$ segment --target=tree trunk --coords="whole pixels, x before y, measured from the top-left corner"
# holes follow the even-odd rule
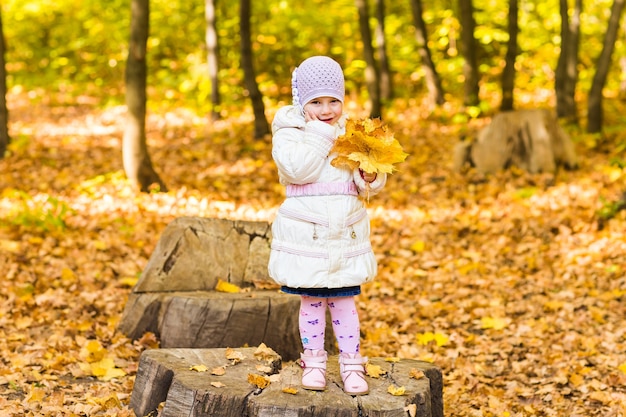
[[[560,46],[560,53],[558,57],[557,66],[555,72],[555,85],[556,105],[557,117],[563,117],[566,113],[566,97],[564,88],[567,75],[567,68],[566,64],[567,56],[570,31],[569,30],[569,9],[568,0],[559,0],[559,7],[561,22],[561,26],[560,35],[561,39]]]
[[[514,166],[532,173],[556,173],[558,167],[562,166],[568,169],[574,169],[578,167],[578,160],[573,143],[570,138],[558,122],[556,115],[545,109],[526,109],[515,111],[498,113],[492,120],[490,124],[479,131],[474,141],[463,141],[454,148],[453,162],[455,171],[462,172],[467,164],[475,167],[478,172],[485,173],[494,173]]]
[[[385,7],[384,0],[376,0],[376,17],[378,23],[376,27],[376,39],[378,47],[378,52],[380,60],[380,92],[381,100],[389,100],[393,99],[393,87],[392,78],[387,51],[385,32]]]
[[[251,0],[240,0],[240,20],[241,52],[241,63],[244,73],[244,82],[253,106],[254,118],[254,138],[261,138],[270,133],[270,129],[265,114],[265,109],[262,96],[257,84],[256,79],[253,62],[253,57],[251,41],[251,25],[250,21],[251,11]]]
[[[626,100],[626,57],[622,57],[621,59],[620,57],[619,63],[621,70],[621,74],[620,78],[621,80],[619,90],[619,97],[622,101]]]
[[[477,45],[474,34],[475,28],[475,22],[473,14],[473,7],[472,0],[458,0],[459,5],[461,28],[461,50],[464,57],[463,73],[465,78],[464,87],[464,104],[467,106],[477,106],[479,103],[479,76],[477,60]]]
[[[575,97],[575,90],[578,77],[578,56],[580,33],[580,16],[582,8],[582,0],[576,0],[571,20],[569,17],[569,8],[567,0],[560,0],[561,30],[561,52],[558,60],[555,78],[555,83],[556,105],[557,117],[567,119],[573,122],[577,122],[577,113]]]
[[[596,66],[596,72],[593,79],[591,88],[588,99],[588,124],[587,129],[588,133],[599,133],[602,129],[602,91],[604,87],[609,69],[619,27],[619,22],[624,5],[625,0],[615,0],[613,4],[609,21],[601,53]]]
[[[5,44],[3,27],[2,22],[1,9],[0,12],[0,159],[3,158],[10,140],[8,129],[8,112],[6,98],[7,89],[6,78],[5,48],[6,44]]]
[[[509,41],[508,39],[507,50],[505,60],[505,65],[502,76],[502,101],[500,111],[508,111],[513,110],[514,104],[515,65],[517,53],[517,38],[519,29],[518,24],[518,0],[509,0],[508,23]]]
[[[147,40],[149,32],[149,0],[131,0],[131,31],[127,64],[125,73],[127,117],[123,138],[123,163],[126,174],[130,181],[144,193],[153,190],[166,191],[166,186],[154,170],[147,150],[145,130],[146,102],[146,90],[147,77],[146,58]]]
[[[380,92],[380,73],[375,58],[371,32],[369,24],[369,16],[367,0],[356,0],[356,5],[359,17],[359,24],[363,45],[363,52],[365,61],[367,65],[365,72],[365,78],[370,100],[371,107],[370,112],[370,117],[374,118],[378,118],[382,115]]]
[[[219,81],[218,77],[219,65],[219,48],[218,35],[216,25],[216,4],[217,0],[205,0],[205,7],[206,29],[205,40],[207,48],[207,60],[209,76],[211,83],[211,120],[214,121],[220,119],[220,108],[221,100],[219,90]]]
[[[418,52],[420,56],[425,75],[426,82],[429,95],[429,100],[432,106],[444,104],[445,100],[440,78],[433,63],[430,51],[428,47],[426,26],[423,17],[423,9],[421,0],[410,0],[411,6],[416,35],[415,33],[418,46]]]

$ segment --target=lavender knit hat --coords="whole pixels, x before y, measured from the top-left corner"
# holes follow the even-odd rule
[[[302,109],[310,100],[320,97],[333,97],[343,102],[345,93],[343,70],[337,62],[330,58],[325,56],[313,56],[303,61],[300,66],[293,71],[292,78],[292,87],[293,105]]]

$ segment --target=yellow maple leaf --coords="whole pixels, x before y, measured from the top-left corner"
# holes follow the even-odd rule
[[[199,364],[201,365],[194,365],[189,368],[190,370],[198,372],[207,372],[208,370],[208,369],[205,365]]]
[[[338,138],[330,152],[337,155],[330,163],[336,167],[346,167],[350,169],[359,168],[368,173],[392,173],[395,169],[394,165],[405,160],[408,154],[404,152],[399,142],[394,138],[394,134],[378,119],[365,119],[356,121],[348,120],[346,126],[346,133]]]
[[[125,376],[126,372],[121,369],[116,367],[112,358],[107,357],[99,361],[91,363],[90,366],[92,375],[96,376],[100,380],[104,381],[108,381],[114,378]]]
[[[244,355],[242,353],[231,348],[227,348],[225,354],[227,359],[230,360],[233,365],[234,365],[240,362],[244,359]]]
[[[32,324],[33,322],[33,318],[31,317],[19,317],[14,320],[14,321],[16,328],[22,330],[29,328]]]
[[[91,400],[95,403],[101,406],[103,410],[110,410],[115,409],[122,408],[122,405],[119,399],[115,393],[112,394],[105,397],[91,397]]]
[[[424,252],[425,248],[425,242],[420,240],[418,240],[411,245],[410,248],[413,252],[418,253]]]
[[[234,284],[219,279],[217,284],[216,285],[215,290],[219,292],[232,293],[237,293],[241,292],[241,288],[238,286]]]
[[[97,240],[93,242],[96,249],[99,250],[103,251],[108,249],[108,243],[102,240]]]
[[[135,276],[124,276],[126,277],[121,277],[119,281],[121,285],[123,285],[129,287],[134,287],[137,283],[139,279]]]
[[[274,350],[263,343],[261,343],[257,348],[253,354],[256,359],[260,361],[264,360],[269,363],[270,363],[276,359],[280,358],[280,355]]]
[[[589,397],[591,400],[599,402],[605,404],[609,404],[613,401],[612,400],[610,395],[602,391],[594,391],[590,393]]]
[[[447,335],[440,333],[435,333],[435,335],[434,336],[436,345],[440,347],[443,346],[447,345],[449,341],[449,337]]]
[[[427,345],[431,342],[435,340],[435,337],[433,332],[427,332],[423,333],[420,333],[416,334],[417,343],[420,345]]]
[[[590,313],[593,320],[599,324],[603,324],[607,321],[605,317],[607,313],[603,310],[599,308],[591,306],[589,308],[589,313]]]
[[[501,330],[507,327],[508,324],[506,320],[502,318],[494,317],[484,317],[482,318],[481,319],[481,325],[482,329],[488,329]]]
[[[618,368],[622,373],[626,374],[626,362],[622,363],[618,366]]]
[[[271,367],[266,365],[259,364],[255,366],[255,368],[258,372],[262,372],[266,374],[270,374],[272,372],[272,368]]]
[[[296,388],[292,387],[286,387],[282,389],[282,392],[294,395],[298,393],[298,390]]]
[[[156,349],[160,347],[160,343],[155,334],[151,332],[147,332],[142,335],[142,336],[138,341],[139,345],[148,348],[152,349]]]
[[[225,366],[220,366],[218,367],[214,368],[210,371],[212,375],[221,376],[225,374]]]
[[[262,375],[256,374],[248,374],[247,381],[251,384],[256,386],[259,388],[263,389],[267,387],[270,383],[270,379],[267,377]]]
[[[563,308],[565,304],[563,301],[557,300],[552,300],[545,302],[543,306],[546,310],[553,311],[557,311]]]
[[[438,347],[444,346],[449,343],[449,338],[447,335],[440,333],[427,332],[421,333],[416,334],[417,343],[424,346],[434,341]]]
[[[65,283],[72,283],[76,281],[76,276],[72,269],[66,267],[62,269],[61,274],[61,280]]]
[[[411,368],[409,375],[410,378],[419,379],[424,378],[425,376],[424,372],[415,368]]]
[[[81,350],[81,357],[85,359],[89,363],[101,361],[106,355],[107,351],[98,340],[88,340]]]
[[[367,375],[373,378],[380,378],[381,375],[384,375],[388,372],[384,370],[379,366],[378,365],[374,365],[368,362],[366,365],[366,371]]]
[[[34,403],[41,402],[46,395],[46,391],[44,389],[35,387],[31,391],[26,400],[29,403]]]
[[[569,382],[573,385],[571,386],[577,387],[581,385],[584,381],[584,377],[578,373],[572,373],[569,377]]]
[[[389,386],[387,390],[389,394],[396,396],[400,396],[405,395],[406,391],[406,388],[404,387],[405,386],[397,387],[393,384]]]

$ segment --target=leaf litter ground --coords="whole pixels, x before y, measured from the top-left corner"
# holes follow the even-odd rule
[[[422,118],[415,111],[396,114],[390,123],[409,157],[390,178],[386,191],[369,201],[374,247],[380,264],[378,280],[364,287],[360,300],[364,353],[370,356],[413,358],[435,362],[443,370],[445,415],[452,416],[625,416],[626,412],[626,212],[622,211],[599,227],[598,209],[619,198],[625,187],[626,170],[609,164],[607,156],[578,141],[583,166],[575,172],[560,172],[557,177],[530,175],[513,170],[486,178],[471,172],[464,176],[451,172],[451,150],[458,137],[458,128]],[[8,156],[0,162],[0,294],[0,414],[10,416],[133,416],[128,407],[140,352],[159,345],[153,334],[132,342],[116,330],[128,295],[167,224],[178,216],[203,216],[270,221],[283,197],[271,159],[270,140],[252,140],[250,116],[213,123],[208,129],[204,120],[182,110],[148,118],[148,138],[153,160],[171,192],[144,195],[133,192],[122,173],[121,144],[124,108],[96,111],[88,106],[33,106],[14,97],[11,110],[13,142]]]

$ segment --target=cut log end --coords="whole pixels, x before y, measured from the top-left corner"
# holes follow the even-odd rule
[[[424,417],[443,417],[442,386],[441,370],[427,362],[405,359],[391,363],[381,358],[371,358],[370,363],[381,368],[382,374],[377,378],[367,377],[371,392],[364,396],[351,396],[343,392],[336,355],[329,357],[327,376],[327,389],[322,392],[304,390],[300,387],[301,369],[292,361],[281,366],[280,358],[255,357],[256,348],[235,349],[244,358],[235,364],[226,356],[228,349],[165,349],[145,351],[141,357],[137,376],[131,399],[131,407],[137,415],[146,415],[156,409],[164,401],[161,417],[177,417],[181,415],[224,417],[246,415],[252,417],[270,416],[345,417],[356,417],[362,415],[374,415],[382,417],[409,415]],[[392,386],[405,390],[401,395],[394,395],[388,390]]]
[[[132,291],[137,293],[154,292],[213,290],[220,279],[242,287],[254,288],[258,284],[265,288],[276,287],[267,272],[267,260],[270,250],[271,228],[268,222],[237,221],[195,217],[180,217],[171,222],[163,233],[143,272],[140,280]]]

